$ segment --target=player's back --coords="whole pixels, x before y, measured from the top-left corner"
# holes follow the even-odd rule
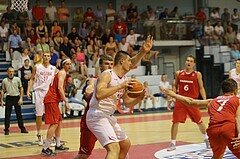
[[[224,123],[226,122],[235,123],[236,121],[236,113],[237,109],[239,106],[239,98],[235,96],[229,95],[222,95],[224,96],[219,96],[211,101],[208,108],[208,113],[210,117],[209,122],[209,126],[220,126]]]
[[[199,86],[197,76],[198,72],[197,71],[193,71],[189,73],[188,74],[185,70],[181,70],[178,75],[178,84],[179,94],[185,96],[190,97],[195,99],[198,98],[199,94]]]

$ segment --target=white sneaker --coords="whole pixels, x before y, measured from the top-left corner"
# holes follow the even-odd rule
[[[53,137],[50,143],[51,148],[52,147],[55,147],[56,146],[56,142],[55,137]]]
[[[210,149],[210,144],[208,139],[204,139],[204,143],[206,144],[206,148],[209,149]]]
[[[37,141],[39,146],[42,146],[43,144],[43,136],[39,134],[37,136],[38,140],[39,141]]]
[[[169,148],[168,146],[167,151],[171,151],[176,150],[176,145],[175,145],[172,143],[170,143]]]

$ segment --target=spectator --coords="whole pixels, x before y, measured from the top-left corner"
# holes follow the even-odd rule
[[[153,110],[156,109],[155,103],[155,99],[153,95],[151,93],[150,89],[148,85],[148,82],[146,81],[144,81],[143,85],[145,92],[145,94],[143,100],[144,106],[144,110],[148,109],[147,108],[147,99],[149,98],[152,102],[152,106]],[[143,111],[141,108],[142,102],[140,102],[139,105],[138,111],[140,112],[144,112]]]
[[[72,56],[72,52],[75,52],[72,46],[69,42],[69,40],[67,36],[66,35],[63,39],[63,43],[60,45],[60,49],[59,53],[60,59],[63,59],[70,58],[70,60]]]
[[[29,49],[24,48],[26,49],[23,49],[21,55],[18,59],[18,70],[20,70],[24,65],[25,60],[28,59],[30,61],[28,50]]]
[[[45,36],[45,33],[48,32],[47,26],[45,25],[43,20],[39,20],[39,24],[40,25],[36,26],[36,35],[37,35],[39,39]]]
[[[50,52],[49,46],[46,42],[46,38],[44,37],[42,37],[41,40],[41,42],[36,45],[36,50],[42,49],[43,53],[48,52]]]
[[[77,22],[81,22],[83,19],[83,13],[82,13],[80,8],[76,8],[76,10],[73,16],[73,21]]]
[[[87,28],[87,23],[84,21],[83,21],[80,29],[79,30],[79,35],[81,38],[86,40],[88,35],[89,35],[89,31],[90,31],[88,27]]]
[[[31,42],[35,45],[39,42],[38,37],[35,33],[34,29],[32,29],[29,36],[31,40]]]
[[[9,36],[8,30],[6,26],[4,21],[1,21],[0,30],[0,47],[2,50],[3,52],[4,43],[8,41],[8,34]]]
[[[58,56],[57,52],[56,54],[53,46],[50,46],[50,53],[51,57],[50,64],[54,66],[58,65],[57,64]]]
[[[45,38],[45,43],[49,45],[49,46],[53,46],[53,42],[51,37],[49,35],[47,31],[44,36]]]
[[[43,52],[41,48],[40,47],[37,51],[37,53],[34,57],[33,62],[34,66],[38,64],[42,64],[43,62]]]
[[[211,24],[216,24],[217,21],[220,20],[220,16],[218,11],[217,13],[217,8],[214,8],[211,12],[210,16]]]
[[[125,5],[121,5],[120,7],[120,11],[118,13],[119,18],[120,18],[124,21],[128,20],[127,19],[127,13],[126,6]]]
[[[12,34],[8,37],[8,46],[11,60],[15,59],[14,58],[14,51],[18,51],[20,53],[22,50],[22,41],[21,37],[17,34],[17,30],[14,29]]]
[[[161,12],[159,16],[159,20],[166,19],[168,19],[168,8],[165,8],[163,12]]]
[[[81,75],[89,77],[88,69],[86,64],[85,53],[80,47],[77,47],[76,50],[76,56],[77,66],[78,66],[80,70],[79,70]],[[90,58],[91,60],[91,57]]]
[[[141,61],[141,65],[146,67],[145,70],[145,75],[152,75],[152,71],[151,69],[152,61],[151,59],[154,55],[155,59],[155,63],[157,60],[157,56],[158,58],[159,51],[150,51],[146,54],[145,55],[142,59]]]
[[[96,19],[100,21],[103,21],[105,16],[104,15],[103,10],[102,12],[102,8],[100,4],[99,5],[98,3],[97,8],[94,12]]]
[[[121,40],[121,41],[118,45],[118,49],[119,51],[123,51],[128,52],[131,56],[131,57],[135,55],[136,54],[132,48],[133,47],[130,47],[129,43],[126,42],[126,38],[124,36]]]
[[[58,14],[59,21],[62,22],[62,27],[64,28],[63,31],[65,35],[68,33],[68,26],[67,22],[70,15],[69,12],[68,8],[65,7],[65,2],[63,1],[61,1],[61,6],[58,10],[57,14]]]
[[[104,49],[104,54],[109,55],[114,59],[115,56],[117,52],[117,46],[116,42],[115,42],[113,37],[110,37],[109,39],[109,43],[108,41]]]
[[[8,25],[11,24],[11,22],[15,20],[14,14],[12,12],[10,8],[10,6],[7,6],[5,14],[4,12],[1,19],[1,21],[5,21],[7,25],[8,23]]]
[[[115,37],[113,36],[115,35],[111,34],[111,30],[110,29],[106,29],[105,34],[103,34],[102,38],[101,36],[101,40],[102,44],[101,42],[101,47],[104,49],[107,42],[109,42],[110,37]]]
[[[154,36],[152,35],[156,34],[154,33],[155,21],[155,15],[154,11],[150,6],[146,12],[146,16],[143,24],[144,28],[144,34],[145,36],[150,35]]]
[[[27,7],[28,5],[27,15],[28,13],[28,20],[32,20],[31,21],[33,20],[32,7],[30,3],[28,1]]]
[[[96,36],[97,40],[101,40],[99,39],[101,38],[103,34],[103,30],[101,26],[102,25],[100,25],[98,20],[95,20],[95,25],[90,29],[93,30]]]
[[[214,27],[214,32],[216,37],[217,36],[221,44],[223,44],[224,36],[224,29],[222,25],[221,26],[221,21],[220,20],[216,23],[218,24]]]
[[[122,22],[121,18],[119,16],[116,21],[116,23],[114,23],[113,28],[113,33],[115,34],[119,34],[119,31],[121,31],[121,34],[124,34],[122,35],[127,36],[128,30],[127,26],[125,22]]]
[[[51,36],[52,38],[55,37],[57,32],[61,32],[60,33],[59,37],[60,36],[64,35],[62,33],[61,25],[60,27],[59,24],[57,20],[53,21],[53,24],[51,28]]]
[[[21,133],[28,133],[28,132],[24,126],[23,120],[22,117],[21,106],[23,102],[23,89],[22,85],[21,80],[19,77],[15,77],[14,74],[14,68],[10,66],[7,71],[8,75],[8,77],[3,79],[2,83],[1,100],[1,106],[3,107],[4,100],[4,96],[5,92],[7,94],[6,98],[5,115],[5,119],[4,123],[5,127],[4,132],[5,130],[4,135],[9,135],[10,119],[12,110],[12,106],[14,106],[15,111],[18,122],[18,126],[21,130]]]
[[[75,45],[74,43],[76,39],[77,40],[81,41],[82,40],[78,33],[77,34],[76,27],[72,27],[71,32],[72,33],[69,33],[67,37],[68,37],[70,45],[71,44],[74,48]]]
[[[11,28],[11,33],[13,33],[13,30],[16,30],[18,35],[21,36],[21,30],[17,23],[18,22],[14,22]]]
[[[115,33],[115,41],[118,43],[120,43],[122,38],[126,36],[122,33],[121,27],[120,29],[119,27],[116,35]]]
[[[239,48],[238,48],[237,44],[232,44],[231,51],[231,60],[235,62],[240,58]]]
[[[211,44],[211,40],[213,39],[215,44],[217,44],[218,38],[214,33],[214,29],[212,25],[211,24],[210,19],[209,21],[208,19],[207,24],[208,25],[204,26],[204,34],[203,38],[205,42],[205,45],[209,45]]]
[[[32,14],[35,21],[44,20],[45,14],[44,8],[40,6],[40,0],[36,0],[36,4],[32,9]]]
[[[136,4],[135,6],[132,2],[130,3],[129,4],[129,5],[127,9],[127,20],[131,19],[131,18],[133,14],[133,13],[138,11],[137,8]]]
[[[57,10],[55,6],[53,6],[53,1],[52,0],[48,0],[48,5],[45,10],[46,10],[46,19],[50,21],[51,22],[55,21],[57,18]]]
[[[92,67],[95,67],[96,65],[96,63],[98,59],[99,53],[99,49],[97,45],[95,44],[93,40],[90,40],[90,42],[88,46],[87,47],[87,51],[88,59],[92,60],[93,64],[92,63]]]
[[[107,7],[107,9],[105,11],[107,24],[107,28],[109,28],[111,20],[112,21],[114,21],[114,18],[116,14],[116,11],[114,10],[111,2],[108,2]]]
[[[83,17],[84,19],[84,21],[86,21],[88,26],[91,26],[92,21],[95,19],[96,19],[96,18],[92,10],[92,8],[88,7],[86,12],[85,12]]]
[[[24,34],[26,39],[29,35],[30,37],[31,30],[33,29],[34,31],[34,27],[32,25],[32,21],[31,20],[27,20],[26,23],[26,25],[24,27]]]
[[[229,22],[231,18],[229,11],[228,13],[228,8],[224,8],[224,13],[222,13],[221,18],[223,27],[226,29],[228,24],[228,20]]]
[[[28,15],[27,11],[23,11],[25,12],[18,12],[17,16],[17,20],[24,21],[28,20],[29,18],[28,19]]]
[[[176,5],[173,10],[170,12],[169,17],[170,18],[179,18],[179,16],[178,13],[179,15],[178,11],[178,7]]]
[[[31,38],[29,37],[27,37],[26,41],[23,45],[23,49],[27,49],[29,53],[29,56],[31,60],[33,59],[36,52],[34,43],[31,42]]]
[[[98,43],[97,38],[95,34],[94,30],[91,30],[88,36],[87,37],[87,44],[88,46],[90,44],[90,40],[94,40],[93,41],[96,46]]]
[[[202,7],[198,9],[200,10],[196,13],[196,19],[200,21],[198,22],[203,25],[205,24],[206,19],[206,15],[203,8]]]
[[[32,71],[32,66],[30,65],[30,61],[29,59],[25,59],[24,62],[24,64],[21,69],[21,81],[23,86],[24,94],[26,94],[28,86],[28,83],[31,77]]]
[[[234,23],[235,24],[239,22],[240,18],[239,14],[238,13],[238,9],[236,8],[233,9],[233,14],[231,15],[231,19],[232,23]]]
[[[132,15],[128,20],[130,23],[132,28],[137,28],[137,23],[141,18],[138,14],[137,10],[136,12],[135,10],[132,14]]]
[[[60,30],[59,32],[58,30],[53,38],[54,49],[58,52],[59,52],[60,46],[63,42],[63,38],[61,36]]]
[[[202,25],[200,24],[199,23],[197,19],[195,19],[191,27],[192,36],[193,38],[198,40],[200,44],[202,43],[201,40],[203,35],[202,30]]]
[[[235,43],[237,42],[236,33],[234,32],[232,27],[228,26],[227,29],[225,36],[226,44],[230,46]]]
[[[137,40],[139,37],[143,38],[143,36],[144,35],[135,33],[134,29],[130,29],[129,34],[126,38],[126,40],[130,45],[133,49],[134,50],[138,50],[139,49],[139,45],[137,44]]]

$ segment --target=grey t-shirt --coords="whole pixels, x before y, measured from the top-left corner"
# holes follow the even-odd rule
[[[2,88],[6,93],[6,95],[13,96],[19,96],[20,94],[20,89],[22,86],[22,85],[21,81],[19,77],[13,77],[13,79],[5,78],[3,79],[2,84]]]

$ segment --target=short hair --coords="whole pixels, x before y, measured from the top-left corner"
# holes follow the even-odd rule
[[[14,69],[14,67],[13,66],[9,66],[7,69],[8,72],[9,70],[10,69]]]
[[[192,55],[188,55],[186,58],[186,61],[188,57],[189,57],[194,59],[194,63],[196,63],[196,57]]]
[[[222,91],[224,94],[227,93],[232,93],[238,89],[237,82],[233,79],[227,79],[223,81],[222,84]]]
[[[101,55],[99,60],[99,64],[103,64],[103,61],[109,60],[107,61],[113,61],[113,60],[112,56],[103,54],[104,55]]]
[[[127,56],[130,56],[131,57],[129,53],[126,52],[121,50],[120,52],[119,50],[115,56],[114,63],[115,65],[118,64],[119,61]]]
[[[24,63],[28,61],[29,62],[31,61],[29,59],[25,59],[24,62]]]

